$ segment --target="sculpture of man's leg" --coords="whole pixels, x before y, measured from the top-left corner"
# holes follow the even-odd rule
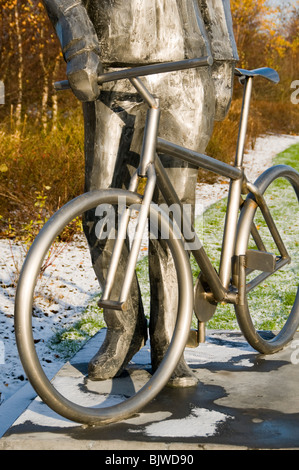
[[[84,104],[85,137],[86,175],[85,190],[102,189],[108,188],[111,184],[114,187],[127,187],[132,170],[131,166],[138,157],[129,151],[131,137],[134,125],[134,118],[119,106],[113,107],[113,92],[102,92],[101,97],[105,102],[100,101]],[[89,363],[89,377],[94,380],[99,380],[113,377],[118,374],[137,351],[144,345],[147,335],[147,323],[143,313],[143,309],[137,279],[134,278],[131,293],[127,303],[129,307],[125,313],[115,310],[104,310],[104,317],[107,327],[107,333],[103,344],[99,351]],[[84,230],[89,243],[94,270],[101,285],[103,285],[107,271],[114,241],[108,238],[101,240],[95,235],[95,227],[98,221],[94,218],[94,213],[90,212],[86,217],[84,223]],[[128,255],[128,244],[126,243],[122,252],[111,296],[112,300],[117,300],[121,285]],[[127,157],[132,160],[129,164]]]
[[[170,74],[165,78],[167,85],[161,105],[162,111],[159,136],[199,152],[204,152],[212,132],[215,112],[215,93],[209,70],[202,71],[190,70]],[[178,298],[175,269],[170,251],[164,240],[153,240],[152,239],[149,245],[150,282],[151,286],[151,306],[150,329],[152,362],[153,370],[157,369],[165,354],[170,343],[176,319]],[[182,203],[188,205],[191,222],[193,222],[196,186],[198,169],[190,166],[183,162],[161,154],[161,160],[175,189]],[[197,383],[197,379],[182,357],[177,366],[168,385],[180,387],[192,386]],[[163,198],[158,193],[156,201],[161,204]],[[167,109],[163,108],[165,98]]]

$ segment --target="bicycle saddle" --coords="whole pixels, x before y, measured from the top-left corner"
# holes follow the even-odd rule
[[[264,78],[274,83],[279,83],[280,79],[279,75],[274,69],[266,67],[262,67],[264,68],[260,68],[249,71],[249,70],[238,68],[235,69],[235,75],[239,77],[250,77],[259,76]]]

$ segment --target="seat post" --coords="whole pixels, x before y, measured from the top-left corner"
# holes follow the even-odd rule
[[[247,129],[249,113],[253,81],[253,77],[247,76],[241,77],[241,83],[244,83],[243,101],[242,106],[241,114],[239,131],[235,161],[235,166],[239,168],[243,166],[243,159],[245,146]]]
[[[230,185],[224,231],[223,238],[223,248],[220,261],[220,265],[219,276],[224,288],[228,289],[230,281],[231,275],[232,259],[234,252],[237,229],[238,214],[239,212],[243,178],[231,181]],[[244,85],[244,90],[242,107],[238,139],[235,161],[235,166],[242,169],[246,137],[247,128],[250,104],[253,78],[246,76],[242,76],[241,81]]]

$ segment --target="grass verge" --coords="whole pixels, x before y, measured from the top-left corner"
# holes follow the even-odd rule
[[[299,273],[293,271],[292,264],[290,269],[286,268],[272,276],[256,289],[252,293],[249,297],[250,310],[255,327],[260,330],[280,330],[290,312],[290,308],[294,300],[299,280]],[[299,223],[298,202],[293,190],[285,181],[279,179],[267,190],[267,201],[282,237],[287,241],[293,256],[294,261],[298,260],[298,250],[299,246],[298,235]],[[223,199],[210,207],[204,214],[204,237],[203,242],[207,252],[216,269],[219,265],[222,235],[225,219],[225,211],[227,200]],[[233,305],[219,304],[214,316],[207,324],[207,329],[220,329],[235,330],[239,329]],[[292,167],[299,171],[299,145],[295,145],[278,155],[273,161],[273,165],[284,164]],[[260,233],[265,239],[269,252],[274,252],[275,248],[268,230],[265,226],[262,215],[257,213],[256,223]]]

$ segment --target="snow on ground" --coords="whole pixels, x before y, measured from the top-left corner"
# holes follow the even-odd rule
[[[47,341],[53,334],[55,328],[79,317],[81,312],[98,291],[98,285],[94,273],[90,267],[89,256],[82,254],[88,250],[82,238],[76,243],[69,243],[59,257],[61,264],[59,273],[60,277],[55,280],[57,284],[57,298],[47,300],[47,313],[41,317],[37,314],[33,319],[36,341],[47,373],[54,373],[59,367],[62,361],[60,356],[50,351],[47,345]],[[0,403],[6,400],[25,384],[25,375],[19,359],[14,334],[14,298],[15,290],[13,284],[17,272],[21,267],[23,256],[20,246],[15,245],[8,240],[0,240]],[[250,180],[254,181],[259,174],[271,165],[274,156],[299,141],[299,136],[283,136],[269,135],[257,139],[254,150],[247,153],[245,158],[246,174]],[[228,189],[228,184],[226,180],[219,179],[214,185],[198,184],[196,214],[202,213],[209,205],[226,196]],[[47,293],[47,286],[41,287]],[[49,278],[48,283],[54,280]],[[55,271],[55,264],[52,269]]]
[[[268,136],[259,137],[256,141],[254,149],[247,151],[244,157],[244,164],[247,176],[250,181],[254,182],[261,173],[272,165],[273,158],[278,154],[298,142],[299,142],[299,136],[279,135],[266,135]],[[227,195],[229,188],[228,180],[219,177],[219,181],[212,185],[202,183],[197,186],[196,215],[198,215],[208,208],[211,204]]]

